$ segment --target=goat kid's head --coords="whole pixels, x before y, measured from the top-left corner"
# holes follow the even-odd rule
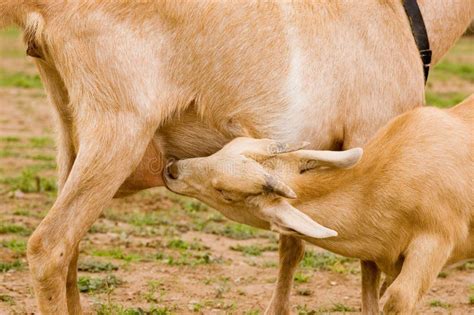
[[[261,220],[269,223],[271,229],[283,234],[305,236],[316,238],[323,238],[336,236],[337,232],[318,224],[308,216],[290,204],[287,199],[296,199],[297,195],[290,186],[303,173],[318,168],[347,168],[356,164],[361,157],[362,149],[358,148],[340,152],[330,151],[299,150],[308,144],[304,143],[291,145],[267,139],[236,138],[219,151],[209,157],[189,159],[169,162],[164,173],[164,181],[169,189],[178,193],[196,198],[210,205],[219,210],[225,209],[234,212],[246,212],[246,217],[254,216]]]

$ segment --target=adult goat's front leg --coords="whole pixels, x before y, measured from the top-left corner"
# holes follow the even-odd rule
[[[279,271],[277,285],[274,291],[270,304],[265,313],[266,315],[275,314],[281,315],[290,314],[290,298],[294,275],[297,267],[304,255],[304,244],[302,240],[291,236],[280,235],[279,248]]]
[[[78,152],[72,168],[62,189],[55,203],[47,215],[34,232],[28,243],[28,260],[32,276],[34,289],[41,313],[46,314],[68,314],[66,287],[69,263],[75,258],[78,243],[101,213],[105,205],[114,195],[123,182],[137,166],[157,126],[151,122],[131,112],[118,113],[96,113],[86,119],[79,119],[81,130],[78,130]]]

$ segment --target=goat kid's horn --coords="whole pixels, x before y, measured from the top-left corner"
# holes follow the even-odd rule
[[[258,162],[279,154],[288,153],[296,151],[302,149],[310,144],[309,142],[290,143],[286,143],[273,140],[269,139],[252,139],[248,138],[244,148],[241,152],[241,154]]]
[[[294,231],[306,236],[314,238],[323,238],[334,237],[338,235],[336,231],[323,226],[315,221],[305,214],[292,206],[286,201],[282,200],[275,205],[263,208],[259,211],[261,218],[269,222],[273,229],[283,234],[290,234]]]
[[[268,151],[269,155],[272,155],[286,153],[296,151],[302,149],[310,144],[310,142],[290,143],[286,143],[275,141],[268,146]]]

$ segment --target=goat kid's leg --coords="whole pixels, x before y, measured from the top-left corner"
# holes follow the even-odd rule
[[[68,314],[67,295],[73,295],[73,300],[77,300],[76,292],[66,293],[66,283],[70,289],[75,276],[71,271],[76,269],[75,261],[80,240],[103,210],[105,203],[111,199],[123,182],[137,166],[158,124],[153,123],[131,112],[121,112],[112,114],[95,113],[87,119],[81,119],[81,129],[78,133],[79,150],[66,182],[52,208],[28,241],[27,254],[35,292],[40,311],[44,314]]]
[[[277,281],[277,285],[273,293],[271,301],[265,312],[266,315],[271,315],[276,314],[281,315],[290,314],[290,300],[291,290],[293,283],[294,274],[299,263],[304,255],[304,244],[301,239],[290,236],[280,235],[279,246],[279,272]]]
[[[406,254],[400,273],[386,291],[388,298],[384,306],[384,314],[412,314],[418,301],[429,289],[446,262],[451,252],[452,247],[448,241],[437,236],[429,235],[424,235],[418,237],[412,241]]]
[[[371,261],[361,261],[362,285],[362,314],[368,315],[369,314],[379,314],[379,299],[380,277],[381,272],[375,263]]]

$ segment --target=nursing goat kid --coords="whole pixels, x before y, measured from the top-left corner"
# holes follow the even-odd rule
[[[394,119],[377,133],[364,149],[357,148],[339,152],[333,151],[294,150],[300,146],[290,146],[270,140],[258,140],[250,138],[238,138],[210,157],[176,161],[169,165],[165,174],[166,185],[173,191],[200,199],[229,216],[257,227],[276,230],[281,233],[280,246],[280,269],[277,290],[272,300],[288,301],[295,269],[303,255],[304,249],[286,236],[296,236],[316,245],[341,255],[359,258],[386,274],[388,300],[383,308],[386,313],[413,314],[416,303],[428,290],[443,267],[464,260],[474,258],[474,196],[472,182],[474,175],[473,151],[474,95],[467,100],[452,109],[442,110],[430,107],[416,109]],[[376,281],[363,282],[363,292],[376,292],[366,295],[366,309],[377,315],[380,272],[376,272]],[[286,309],[269,310],[273,313],[289,312],[289,302]]]

